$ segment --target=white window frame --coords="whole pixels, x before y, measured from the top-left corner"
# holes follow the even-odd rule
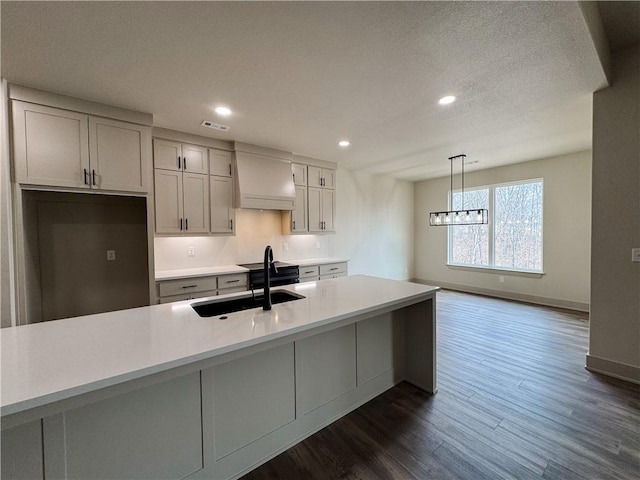
[[[533,178],[524,180],[487,185],[478,186],[465,189],[465,192],[481,190],[489,190],[488,199],[489,223],[488,221],[489,235],[488,255],[489,265],[478,265],[455,263],[452,261],[453,245],[453,237],[451,229],[459,227],[452,225],[447,226],[447,266],[454,268],[492,271],[511,272],[525,274],[532,274],[536,276],[544,275],[544,206],[545,202],[544,187],[544,178]],[[542,237],[541,266],[540,270],[534,269],[523,269],[504,267],[495,267],[495,192],[496,188],[508,186],[535,183],[541,182],[543,191],[542,196],[542,218],[541,233]],[[449,209],[452,209],[451,201],[453,196],[449,190]],[[453,193],[459,193],[462,189],[454,189]]]

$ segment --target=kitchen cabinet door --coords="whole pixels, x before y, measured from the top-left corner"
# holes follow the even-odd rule
[[[323,168],[312,166],[308,166],[308,183],[309,187],[318,187],[322,188],[335,189],[335,170]]]
[[[233,233],[235,228],[235,211],[233,207],[233,187],[232,178],[226,177],[210,176],[211,202],[211,233]]]
[[[308,218],[309,224],[309,232],[327,233],[335,231],[334,221],[335,215],[335,191],[308,187],[308,198],[309,214]]]
[[[319,188],[314,188],[308,187],[308,228],[309,232],[322,232],[322,190]]]
[[[183,173],[183,232],[188,234],[197,233],[209,233],[209,175],[204,175],[187,173]]]
[[[322,211],[323,231],[328,232],[334,232],[335,230],[334,222],[335,212],[335,190],[322,190]]]
[[[149,127],[96,117],[89,117],[91,184],[92,188],[146,193],[148,189],[148,173],[150,153],[149,149],[151,132]]]
[[[294,233],[308,232],[307,213],[308,212],[307,205],[307,188],[302,186],[295,186],[295,190],[296,196],[294,209],[291,214],[291,232]]]
[[[299,186],[307,186],[307,165],[292,163],[292,170],[294,185]]]
[[[215,149],[209,149],[209,171],[210,175],[226,177],[232,177],[232,152]]]
[[[69,187],[90,188],[88,181],[89,164],[88,127],[88,115],[17,101],[12,101],[13,123],[13,142],[16,177],[18,183],[24,184]]]
[[[161,139],[153,139],[153,147],[154,167],[167,170],[182,171],[182,151],[180,143]]]
[[[183,193],[182,172],[174,171],[155,169],[155,224],[157,233],[181,233],[181,222],[183,210]]]
[[[208,174],[208,153],[206,148],[198,146],[183,144],[182,147],[182,156],[183,170],[186,172],[202,174]]]

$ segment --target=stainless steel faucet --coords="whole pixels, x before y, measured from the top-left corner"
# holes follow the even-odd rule
[[[263,306],[263,310],[271,310],[272,308],[270,287],[271,275],[271,268],[273,268],[274,272],[277,273],[277,268],[273,260],[273,252],[271,246],[267,245],[265,249],[264,256],[264,262],[263,266],[264,272],[264,283]]]

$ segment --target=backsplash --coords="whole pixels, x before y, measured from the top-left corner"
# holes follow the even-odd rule
[[[155,237],[155,271],[226,265],[262,261],[265,245],[272,245],[275,259],[280,260],[325,257],[329,255],[329,235],[281,235],[281,213],[276,211],[245,210],[236,210],[236,236]],[[193,247],[195,255],[189,256],[189,247]],[[286,244],[288,251],[282,248]]]

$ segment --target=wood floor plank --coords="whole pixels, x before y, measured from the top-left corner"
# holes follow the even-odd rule
[[[586,313],[576,312],[442,290],[438,295],[438,367],[439,393],[433,397],[407,383],[401,383],[245,476],[245,480],[312,479],[497,479],[501,478],[562,480],[607,479],[636,480],[640,479],[640,386],[587,371],[584,366],[588,342],[588,317]]]

